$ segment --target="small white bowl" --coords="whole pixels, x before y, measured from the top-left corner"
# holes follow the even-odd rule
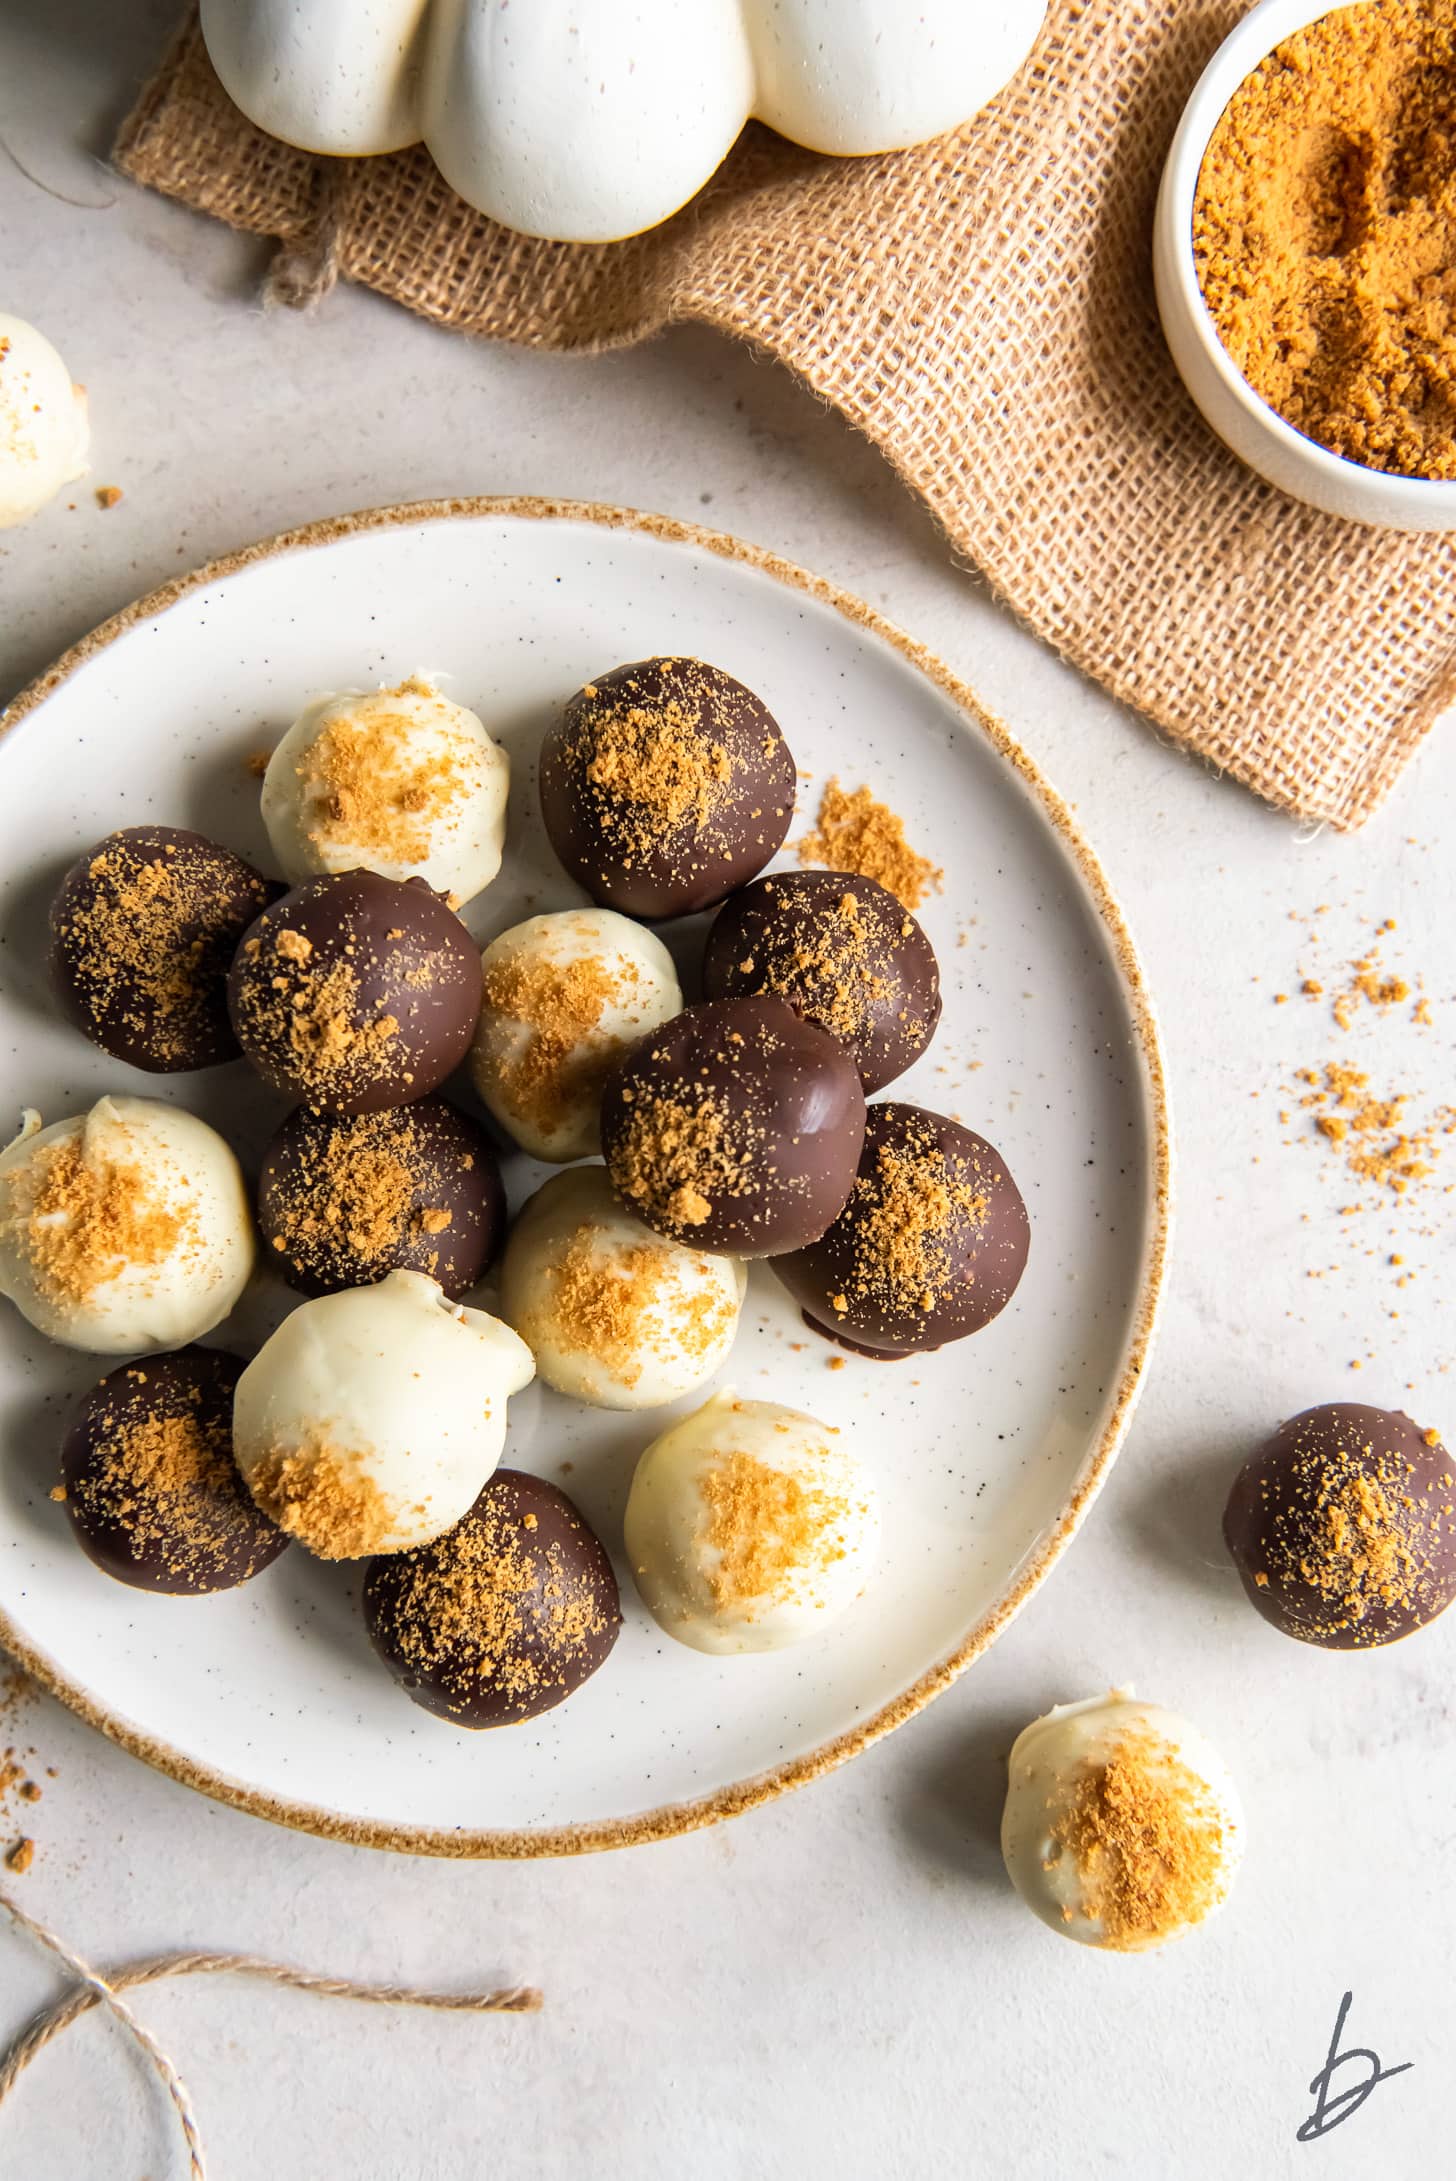
[[[1435,532],[1456,529],[1456,481],[1434,481],[1380,472],[1333,454],[1295,429],[1256,393],[1228,355],[1200,289],[1192,243],[1193,209],[1200,171],[1210,137],[1236,90],[1266,56],[1297,31],[1335,11],[1326,0],[1261,0],[1216,51],[1187,103],[1164,169],[1154,224],[1154,277],[1160,317],[1173,359],[1198,408],[1219,437],[1253,470],[1289,495],[1333,515],[1398,530]]]

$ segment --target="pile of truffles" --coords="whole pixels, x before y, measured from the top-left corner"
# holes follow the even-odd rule
[[[68,1424],[54,1494],[89,1559],[137,1590],[198,1596],[257,1579],[292,1541],[324,1560],[363,1562],[363,1621],[383,1666],[415,1705],[460,1728],[535,1720],[598,1675],[623,1624],[610,1553],[564,1492],[502,1461],[510,1399],[537,1376],[557,1394],[606,1410],[647,1411],[706,1394],[641,1447],[626,1502],[621,1552],[645,1611],[674,1642],[719,1658],[816,1640],[873,1581],[881,1524],[875,1484],[845,1434],[792,1407],[706,1390],[733,1350],[752,1260],[765,1259],[816,1334],[868,1359],[916,1356],[981,1331],[1009,1306],[1029,1260],[1029,1215],[1001,1152],[958,1120],[880,1095],[929,1049],[941,1011],[936,957],[909,907],[864,872],[769,869],[793,820],[795,765],[777,723],[753,692],[702,661],[662,657],[614,669],[575,693],[540,746],[540,803],[549,842],[590,901],[529,917],[479,947],[457,912],[494,880],[504,856],[510,762],[478,718],[422,681],[312,702],[268,762],[261,805],[280,880],[199,835],[156,825],[117,831],[75,861],[53,901],[51,972],[64,1014],[120,1065],[157,1077],[244,1062],[284,1101],[252,1191],[222,1137],[178,1105],[119,1089],[48,1127],[32,1112],[0,1160],[0,1290],[44,1337],[114,1360]],[[1196,1928],[1227,1899],[1244,1843],[1238,1792],[1214,1748],[1181,1716],[1117,1691],[1034,1721],[1012,1750],[1002,1845],[1012,1883],[1052,1929],[1093,1947],[1141,1952]],[[1224,1536],[1250,1601],[1280,1632],[1335,1652],[1384,1645],[1428,1625],[1456,1598],[1456,1474],[1440,1439],[1401,1414],[1339,1403],[1295,1416],[1249,1459],[1232,1484]],[[199,1343],[224,1324],[260,1264],[299,1299],[250,1361]],[[654,926],[714,911],[689,995]],[[498,1141],[557,1170],[508,1221]],[[494,1272],[498,1309],[477,1306]]]
[[[914,1355],[981,1329],[1010,1301],[1028,1256],[1028,1215],[1003,1158],[977,1134],[911,1104],[866,1104],[926,1052],[941,1013],[937,961],[915,917],[879,883],[851,872],[766,871],[792,823],[796,767],[778,724],[751,690],[700,660],[660,657],[607,672],[572,696],[540,746],[540,808],[551,847],[591,900],[530,917],[478,946],[459,913],[501,870],[510,761],[478,717],[422,681],[314,700],[272,752],[260,795],[278,880],[201,835],[157,825],[119,830],[77,858],[52,905],[51,979],[65,1015],[119,1064],[158,1076],[245,1062],[284,1101],[252,1191],[217,1132],[175,1105],[118,1091],[49,1128],[33,1113],[0,1161],[0,1289],[47,1338],[123,1361],[85,1397],[64,1439],[57,1496],[88,1556],[117,1579],[153,1592],[204,1594],[254,1579],[293,1541],[324,1560],[365,1561],[364,1615],[376,1651],[416,1704],[466,1728],[525,1721],[562,1702],[604,1665],[622,1621],[612,1561],[575,1506],[540,1478],[501,1468],[510,1399],[532,1380],[602,1409],[645,1411],[703,1392],[731,1353],[753,1258],[767,1259],[816,1332],[871,1357]],[[880,1524],[874,1484],[842,1434],[795,1410],[719,1392],[644,1446],[625,1513],[625,1557],[647,1612],[682,1644],[716,1655],[777,1649],[813,1637],[861,1595],[873,1571]],[[258,1266],[299,1298],[251,1361],[198,1344],[226,1320]],[[675,958],[653,925],[711,909],[698,997],[686,1005]],[[558,1171],[508,1220],[498,1140]],[[496,1312],[471,1300],[499,1260]]]

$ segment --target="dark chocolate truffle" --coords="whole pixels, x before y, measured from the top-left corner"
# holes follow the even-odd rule
[[[505,1199],[496,1155],[480,1126],[438,1097],[372,1114],[339,1117],[297,1107],[286,1119],[264,1153],[257,1209],[266,1257],[291,1285],[312,1297],[375,1283],[397,1268],[431,1275],[452,1299],[461,1296],[483,1276],[504,1233]]]
[[[894,1357],[927,1351],[980,1330],[1005,1308],[1020,1281],[1029,1250],[1029,1222],[1024,1202],[1001,1156],[986,1140],[943,1116],[906,1104],[889,1101],[870,1107],[858,1173],[841,1215],[817,1243],[775,1262],[774,1269],[813,1327],[857,1352]]]
[[[1456,1466],[1434,1432],[1423,1431],[1403,1413],[1338,1402],[1310,1409],[1289,1421],[1239,1470],[1224,1515],[1224,1537],[1251,1603],[1272,1626],[1299,1640],[1338,1651],[1376,1647],[1404,1638],[1436,1618],[1456,1599]]]
[[[796,871],[762,877],[734,896],[721,909],[709,933],[703,961],[703,990],[710,1001],[761,993],[781,999],[843,1044],[858,1068],[866,1094],[882,1088],[909,1068],[927,1048],[941,1013],[938,967],[923,929],[892,894],[871,879],[832,872]]]
[[[796,775],[792,757],[772,716],[753,693],[721,670],[693,659],[657,658],[618,667],[577,691],[541,745],[540,792],[545,829],[564,867],[600,904],[647,920],[678,916],[714,905],[761,870],[783,843],[793,814]]]
[[[77,860],[66,874],[51,907],[50,969],[59,1001],[79,1029],[108,1054],[149,1073],[172,1073],[218,1065],[237,1057],[239,1048],[227,1014],[228,969],[246,928],[278,891],[234,853],[193,832],[147,825],[113,832]]]
[[[236,1587],[276,1560],[289,1541],[256,1507],[232,1459],[233,1392],[243,1367],[236,1357],[191,1346],[121,1367],[107,1375],[83,1398],[62,1446],[62,1480],[66,1511],[82,1549],[104,1572],[136,1588],[170,1594],[201,1594]]]
[[[777,999],[754,997],[691,1007],[637,1042],[607,1079],[602,1104],[602,1142],[608,1173],[620,1196],[654,1230],[697,1249],[755,1258],[798,1248],[820,1236],[843,1206],[853,1181],[865,1126],[865,1104],[856,1069],[841,1045]]]
[[[365,1573],[364,1612],[373,1645],[414,1703],[460,1726],[475,1729],[513,1724],[548,1711],[573,1694],[603,1665],[622,1626],[618,1589],[607,1553],[571,1501],[555,1487],[523,1472],[501,1470],[491,1479],[460,1524],[426,1546],[374,1558]]]
[[[270,1085],[323,1112],[368,1114],[407,1103],[435,1089],[467,1055],[483,994],[479,954],[465,926],[420,878],[399,883],[364,870],[314,879],[295,888],[256,919],[241,942],[229,981],[229,1004],[234,1030],[247,1057]]]

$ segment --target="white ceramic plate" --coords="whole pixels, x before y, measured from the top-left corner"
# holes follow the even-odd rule
[[[154,820],[195,827],[267,863],[248,756],[274,741],[310,694],[428,671],[485,716],[515,760],[507,869],[467,913],[479,935],[579,898],[551,858],[534,806],[534,757],[543,724],[568,692],[609,665],[655,652],[698,653],[747,681],[778,716],[803,773],[797,837],[830,773],[871,785],[904,816],[910,841],[946,868],[946,889],[922,914],[942,965],[947,1005],[936,1046],[891,1093],[956,1114],[999,1146],[1027,1197],[1033,1230],[1029,1268],[1011,1308],[976,1338],[915,1361],[846,1360],[803,1328],[770,1272],[757,1266],[726,1383],[810,1410],[850,1433],[877,1475],[886,1513],[882,1568],[855,1610],[807,1648],[716,1662],[664,1639],[622,1579],[626,1627],[607,1667],[570,1702],[537,1722],[481,1736],[455,1730],[412,1707],[373,1657],[358,1616],[358,1573],[292,1552],[242,1590],[199,1601],[151,1597],[107,1580],[81,1555],[49,1494],[66,1406],[105,1366],[47,1346],[0,1303],[0,1636],[57,1694],[139,1754],[212,1793],[274,1818],[378,1844],[463,1855],[561,1852],[653,1836],[731,1813],[838,1762],[924,1704],[999,1632],[1066,1545],[1112,1462],[1146,1361],[1166,1249],[1168,1138],[1156,1033],[1125,929],[1088,848],[1031,765],[939,664],[830,587],[735,541],[616,511],[531,502],[463,502],[395,510],[320,525],[200,571],[107,624],[13,706],[0,750],[0,1117],[33,1103],[56,1119],[112,1087],[174,1099],[204,1114],[252,1160],[283,1109],[238,1065],[199,1076],[146,1079],[107,1059],[56,1019],[43,974],[45,908],[61,868],[115,826]],[[663,1418],[610,1416],[534,1389],[513,1403],[505,1460],[563,1482],[616,1553],[632,1460]],[[289,1299],[271,1282],[218,1338],[246,1348]],[[541,1172],[512,1155],[506,1173],[516,1202]]]

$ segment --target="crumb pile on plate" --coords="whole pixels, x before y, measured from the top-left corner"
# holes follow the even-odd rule
[[[1010,1303],[1028,1255],[1027,1212],[1003,1159],[982,1137],[915,1105],[867,1103],[926,1052],[940,1019],[939,972],[915,915],[931,866],[882,852],[889,814],[868,795],[808,846],[843,842],[842,868],[767,870],[794,820],[796,770],[784,733],[759,696],[713,665],[666,656],[613,668],[570,697],[540,747],[540,815],[562,867],[587,892],[477,944],[458,915],[508,856],[509,758],[481,720],[422,680],[314,699],[270,756],[260,793],[280,880],[200,836],[157,826],[118,831],[77,858],[53,904],[52,981],[67,1017],[116,1060],[155,1074],[241,1064],[288,1101],[265,1152],[253,1207],[229,1146],[182,1108],[117,1092],[46,1128],[35,1114],[0,1160],[0,1289],[47,1338],[125,1361],[86,1396],[66,1436],[56,1498],[96,1564],[138,1589],[199,1595],[254,1579],[293,1541],[325,1560],[365,1560],[364,1615],[376,1651],[409,1697],[457,1727],[504,1726],[554,1708],[606,1665],[622,1621],[609,1552],[558,1488],[501,1463],[511,1399],[537,1375],[560,1395],[597,1407],[644,1413],[697,1393],[702,1405],[643,1441],[624,1521],[624,1559],[647,1611],[674,1640],[713,1655],[772,1650],[819,1637],[871,1583],[880,1536],[876,1487],[848,1436],[792,1408],[707,1389],[733,1349],[751,1258],[768,1258],[816,1332],[873,1357],[919,1354],[980,1329]],[[301,1298],[249,1360],[195,1345],[226,1319],[257,1267]],[[657,924],[714,910],[692,1004]],[[499,1139],[560,1168],[508,1222]],[[441,1093],[460,1070],[488,1121]],[[470,1300],[500,1258],[497,1311]]]

